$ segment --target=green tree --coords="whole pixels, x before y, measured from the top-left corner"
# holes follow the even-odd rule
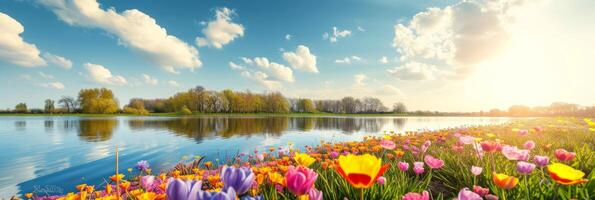
[[[54,101],[50,99],[46,99],[45,102],[45,104],[44,109],[45,113],[53,113],[55,110],[55,103]]]
[[[315,109],[314,104],[312,100],[310,99],[300,99],[299,101],[298,99],[297,108],[298,112],[312,113],[316,112],[316,107]]]
[[[15,108],[15,112],[20,113],[27,113],[28,109],[27,110],[27,105],[24,103],[20,103],[16,105]]]
[[[112,91],[106,88],[94,88],[92,89],[82,89],[79,93],[78,100],[82,109],[83,113],[106,114],[110,114],[118,112],[118,103]]]

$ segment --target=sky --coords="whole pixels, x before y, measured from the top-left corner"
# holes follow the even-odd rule
[[[132,98],[163,98],[199,85],[212,90],[249,90],[255,92],[279,91],[292,98],[337,99],[347,96],[380,98],[388,107],[396,102],[404,102],[410,110],[473,111],[506,108],[511,105],[548,105],[556,100],[590,106],[595,105],[595,50],[595,1],[589,0],[465,0],[367,0],[309,0],[295,1],[277,0],[247,1],[235,0],[189,1],[75,0],[6,0],[0,2],[0,108],[12,108],[21,101],[32,107],[42,108],[44,99],[58,99],[62,96],[76,96],[81,88],[106,87],[112,89],[122,105]]]

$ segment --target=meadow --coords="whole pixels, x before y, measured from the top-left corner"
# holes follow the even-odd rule
[[[569,118],[537,118],[516,120],[503,125],[481,126],[426,132],[385,132],[383,137],[367,137],[362,141],[331,143],[324,141],[315,146],[296,147],[291,142],[282,146],[272,147],[265,152],[259,151],[238,154],[225,160],[213,160],[199,156],[185,159],[172,169],[160,172],[153,171],[150,163],[141,160],[134,166],[120,166],[119,173],[105,179],[104,185],[82,185],[76,187],[77,192],[59,196],[46,196],[42,194],[24,193],[22,199],[163,199],[189,200],[202,199],[362,199],[401,199],[406,200],[451,199],[470,200],[493,199],[595,199],[594,169],[595,163],[595,122],[591,119]]]

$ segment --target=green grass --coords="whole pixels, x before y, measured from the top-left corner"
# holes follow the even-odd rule
[[[24,114],[8,113],[0,114],[0,117],[5,116],[12,116],[16,117],[23,116],[64,116],[87,117],[107,117],[130,116],[145,116],[168,117],[175,117],[179,116],[188,117],[215,116],[291,116],[302,117],[329,116],[359,116],[363,117],[370,116],[414,116],[414,115],[401,114],[391,113],[381,113],[359,114],[349,114],[327,113],[195,113],[191,115],[181,115],[177,113],[151,113],[147,115],[125,114],[120,113],[114,114],[86,114],[80,113],[58,114],[32,114],[28,113]]]

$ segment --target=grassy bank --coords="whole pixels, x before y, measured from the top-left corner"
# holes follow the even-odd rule
[[[389,113],[381,113],[359,114],[348,114],[326,113],[196,113],[189,115],[183,115],[176,113],[151,113],[147,115],[125,114],[120,113],[116,114],[84,114],[80,113],[62,114],[19,114],[12,113],[8,114],[0,114],[0,117],[5,116],[13,116],[17,117],[22,116],[62,116],[85,117],[107,117],[130,116],[145,116],[168,117],[176,117],[180,116],[189,117],[214,116],[298,116],[302,116],[306,117],[313,116],[416,116],[414,115],[403,114]]]

